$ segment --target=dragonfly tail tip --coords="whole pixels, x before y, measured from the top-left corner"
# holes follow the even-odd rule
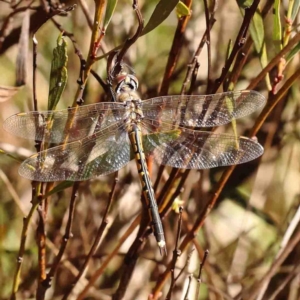
[[[159,241],[158,244],[160,253],[163,257],[163,255],[167,256],[167,252],[166,245],[165,241]]]

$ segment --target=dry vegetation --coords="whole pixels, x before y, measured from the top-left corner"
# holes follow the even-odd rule
[[[164,13],[179,1],[160,1],[161,8],[154,10],[159,1],[139,1],[135,11],[130,1],[118,0],[109,22],[104,23],[104,15],[108,10],[106,2],[112,4],[116,1],[93,0],[63,1],[1,1],[0,8],[0,123],[14,113],[36,109],[47,110],[52,53],[59,35],[63,30],[67,48],[67,66],[68,79],[57,108],[61,109],[78,105],[82,96],[86,105],[109,99],[106,87],[108,56],[104,55],[119,45],[122,53],[118,59],[133,68],[140,84],[139,90],[142,99],[169,94],[205,94],[234,90],[251,89],[261,92],[268,101],[263,110],[237,121],[238,135],[256,136],[266,151],[260,159],[239,166],[206,170],[174,170],[151,165],[151,173],[166,235],[168,255],[163,257],[159,254],[154,237],[149,229],[147,211],[141,205],[141,189],[135,163],[131,162],[116,173],[65,187],[58,183],[50,184],[32,183],[18,175],[19,162],[35,152],[34,142],[14,137],[0,128],[0,232],[1,244],[0,267],[0,299],[159,299],[215,299],[299,299],[300,261],[299,199],[300,191],[300,77],[299,57],[300,41],[298,8],[300,1],[251,0],[247,1],[199,1],[183,0],[187,7],[179,18],[174,8],[168,17]],[[153,29],[128,43],[128,38],[139,35],[139,14]],[[174,201],[185,208],[180,215],[171,207]],[[47,198],[43,196],[58,185],[60,189]],[[232,132],[232,125],[218,130]],[[78,5],[74,10],[68,9],[75,1]],[[201,285],[197,280],[201,268]],[[37,68],[33,68],[35,56],[37,60]],[[100,31],[106,25],[105,36]],[[178,241],[178,223],[181,227]],[[38,42],[34,47],[33,35]]]

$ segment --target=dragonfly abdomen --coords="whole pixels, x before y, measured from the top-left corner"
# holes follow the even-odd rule
[[[133,123],[131,125],[131,130],[128,132],[129,136],[136,160],[138,171],[142,185],[143,194],[146,200],[150,218],[151,222],[152,229],[156,238],[160,251],[166,251],[165,244],[165,240],[163,228],[161,220],[159,215],[158,208],[149,175],[144,153],[142,142],[142,135],[141,130],[137,124]]]

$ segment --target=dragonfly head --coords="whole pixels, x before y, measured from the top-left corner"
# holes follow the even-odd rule
[[[115,90],[117,94],[124,92],[136,91],[138,88],[138,82],[137,78],[133,75],[125,73],[122,73],[116,77],[116,86]]]

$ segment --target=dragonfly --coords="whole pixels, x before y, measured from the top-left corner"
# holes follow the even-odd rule
[[[58,145],[40,152],[26,159],[19,168],[19,175],[34,181],[46,182],[65,181],[83,181],[114,172],[122,168],[131,160],[135,159],[142,187],[142,192],[146,201],[153,231],[160,251],[166,251],[166,242],[154,192],[147,167],[146,158],[151,157],[157,164],[182,169],[206,169],[223,166],[241,164],[255,159],[263,154],[264,149],[255,139],[222,133],[213,133],[202,128],[221,126],[252,113],[264,105],[265,101],[264,96],[257,92],[248,90],[227,92],[209,95],[177,95],[161,96],[141,101],[138,91],[138,80],[133,74],[123,73],[116,78],[115,91],[115,102],[103,102],[55,111],[35,111],[15,114],[7,119],[4,123],[4,128],[12,134],[24,138]]]

